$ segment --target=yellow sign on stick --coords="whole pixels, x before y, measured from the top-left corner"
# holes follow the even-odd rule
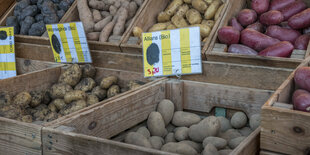
[[[55,62],[68,63],[91,63],[92,61],[87,41],[82,22],[73,22],[75,23],[70,23],[56,24],[46,25],[46,26],[48,33],[54,56]]]
[[[15,50],[14,31],[14,27],[1,27],[0,30],[0,79],[4,79],[16,76],[16,69]]]
[[[144,77],[163,76],[179,75],[190,74],[197,74],[202,73],[201,60],[201,50],[200,35],[200,31],[199,27],[191,27],[185,28],[172,30],[160,31],[142,34],[143,44],[143,51],[144,73]]]

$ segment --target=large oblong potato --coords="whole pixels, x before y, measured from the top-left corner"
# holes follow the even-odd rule
[[[67,92],[68,92],[73,90],[71,86],[65,83],[56,83],[58,84],[54,84],[51,88],[50,93],[52,99],[63,98]]]
[[[205,17],[205,19],[210,20],[210,19],[214,18],[215,15],[218,9],[222,3],[222,1],[220,0],[214,0],[207,9],[204,15]]]
[[[171,18],[171,21],[177,28],[181,28],[189,26],[188,25],[187,21],[182,17],[177,15],[175,15]]]
[[[208,26],[200,24],[196,24],[191,26],[196,26],[200,27],[200,34],[202,38],[208,37],[211,31],[211,28]]]
[[[91,105],[99,102],[99,100],[97,96],[92,94],[88,94],[87,97],[87,105]]]
[[[15,105],[24,107],[28,106],[31,102],[32,98],[30,94],[29,93],[24,91],[25,92],[22,92],[18,94],[14,97],[13,102]]]
[[[157,17],[157,20],[159,23],[166,22],[170,21],[171,16],[169,15],[165,12],[160,12]]]
[[[110,98],[114,96],[115,96],[120,93],[120,87],[117,85],[113,85],[108,89],[107,93],[107,97]]]
[[[150,132],[152,136],[157,136],[164,137],[167,133],[167,131],[165,127],[165,123],[160,113],[158,112],[151,112],[149,115],[147,122],[147,125]]]
[[[182,7],[181,5],[175,15],[182,16],[183,18],[189,9],[189,6],[187,4],[183,4]]]
[[[92,78],[88,77],[87,78],[83,78],[74,88],[76,90],[81,90],[87,92],[92,90],[96,85],[95,79],[94,81]]]
[[[84,91],[78,90],[75,90],[71,91],[65,94],[64,99],[65,103],[69,104],[70,103],[74,101],[81,100],[85,100],[86,98],[86,93]]]
[[[190,155],[196,155],[197,153],[197,151],[189,145],[185,144],[186,143],[181,143],[169,142],[162,146],[161,150],[163,151],[167,151],[168,152],[181,154]]]
[[[132,144],[145,147],[150,148],[152,148],[152,146],[149,140],[145,137],[139,133],[133,132],[129,132],[126,136],[124,142],[125,140],[125,144],[126,143]]]
[[[72,65],[66,69],[64,73],[61,74],[58,81],[60,82],[58,83],[66,83],[70,85],[71,86],[75,86],[80,80],[82,76],[82,70],[79,66],[78,64],[74,64]]]
[[[194,9],[195,9],[201,13],[205,13],[206,9],[207,11],[208,5],[202,0],[192,0],[192,5]]]
[[[191,25],[196,24],[200,24],[202,20],[201,14],[195,9],[191,9],[187,11],[186,14],[186,18]]]
[[[166,22],[164,23],[157,23],[152,26],[148,31],[151,32],[157,31],[164,30],[167,28],[168,24],[170,24],[170,22]]]
[[[167,125],[168,125],[172,119],[173,118],[174,110],[175,109],[174,105],[170,100],[166,99],[163,100],[159,103],[157,107],[157,111],[161,114],[164,120],[166,126]]]
[[[100,101],[106,98],[107,96],[107,91],[103,89],[99,86],[97,86],[93,88],[91,93],[97,96]]]
[[[100,83],[100,87],[104,89],[108,89],[110,87],[115,84],[117,84],[118,80],[119,79],[115,76],[108,76],[110,77],[103,78],[101,82]]]
[[[170,16],[174,15],[177,10],[179,7],[180,6],[183,4],[183,0],[173,0],[168,6],[165,10],[166,13]]]

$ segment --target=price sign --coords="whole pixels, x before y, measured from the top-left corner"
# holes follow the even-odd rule
[[[46,25],[46,26],[48,33],[54,56],[55,62],[68,63],[91,63],[92,61],[87,41],[82,22],[75,22],[73,23],[56,24]]]
[[[1,27],[0,30],[0,79],[3,79],[16,76],[16,69],[15,52],[14,31],[14,27]]]
[[[178,75],[191,74],[197,74],[202,73],[201,56],[200,33],[199,27],[191,27],[189,28],[161,31],[149,33],[142,33],[143,45],[144,74],[145,77],[162,76]]]

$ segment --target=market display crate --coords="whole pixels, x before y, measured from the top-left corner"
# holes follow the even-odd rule
[[[43,45],[41,44],[49,45],[50,43],[48,39],[48,35],[47,32],[46,32],[41,35],[43,36],[35,36],[25,35],[15,34],[15,42],[19,42],[30,43],[38,44]],[[17,3],[16,1],[7,11],[1,18],[0,21],[0,26],[6,26],[6,21],[8,17],[13,15],[14,13],[15,5],[16,7]],[[74,8],[75,6],[76,8],[76,1],[74,1],[64,15],[59,21],[59,23],[63,23],[69,20],[70,20],[72,12]]]
[[[99,154],[103,152],[107,154],[166,154],[168,153],[156,150],[128,144],[116,141],[116,139],[120,140],[125,137],[122,133],[120,137],[114,137],[121,133],[145,121],[150,113],[155,110],[159,102],[164,99],[169,99],[174,103],[177,110],[182,110],[196,112],[202,115],[209,115],[214,113],[213,109],[216,107],[226,108],[228,118],[236,111],[243,111],[249,116],[260,113],[261,107],[273,92],[273,91],[231,86],[218,84],[197,82],[185,80],[165,79],[143,88],[131,94],[122,96],[110,102],[83,112],[55,124],[50,127],[43,128],[42,132],[43,154],[60,154],[69,152],[75,154]],[[254,132],[245,139],[231,154],[255,154],[259,149],[259,127]]]
[[[15,0],[0,0],[0,16],[1,18],[3,14],[11,7],[12,7],[13,4],[15,4]]]
[[[142,32],[147,32],[152,25],[156,24],[158,14],[164,10],[168,5],[171,1],[169,0],[158,0],[154,1],[150,0],[137,19],[133,24],[131,28],[126,35],[122,41],[121,46],[122,51],[127,53],[142,54],[142,45],[134,44],[130,43],[129,41],[130,39],[133,35],[133,28],[135,27],[139,27],[144,31]],[[222,0],[224,5],[223,9],[222,9],[218,20],[216,20],[211,32],[210,33],[208,38],[206,42],[202,42],[201,47],[202,45],[202,55],[204,55],[208,47],[213,35],[214,35],[221,20],[227,8],[231,2],[226,0]],[[202,56],[203,59],[205,59],[205,56]]]
[[[261,133],[261,149],[269,151],[277,152],[287,154],[309,154],[310,138],[309,134],[310,126],[309,122],[310,114],[306,112],[299,111],[293,110],[292,99],[293,91],[297,89],[294,80],[294,76],[295,72],[293,72],[283,83],[276,91],[272,96],[264,105],[262,108]],[[310,61],[309,56],[298,68],[305,66],[310,66]]]
[[[75,112],[64,116],[50,122],[42,122],[26,123],[11,119],[0,117],[0,130],[2,134],[0,136],[0,151],[4,154],[42,154],[41,131],[42,127],[52,125],[57,122],[63,119],[68,118],[75,114],[81,113],[82,111],[92,109],[92,108],[113,100],[122,96],[127,95],[136,91],[142,87],[139,87],[133,90],[130,90],[120,94],[97,103]],[[4,92],[11,96],[13,96],[23,91],[39,91],[46,90],[51,87],[51,85],[57,82],[61,73],[62,73],[67,66],[60,66],[39,71],[2,80],[0,80],[0,86],[1,84],[0,92]],[[119,81],[117,85],[123,86],[127,84],[131,80],[137,80],[146,83],[145,86],[151,85],[154,81],[148,79],[144,79],[141,73],[137,73],[133,72],[110,69],[100,68],[96,68],[97,71],[95,79],[97,82],[103,78],[111,75],[117,76]]]
[[[208,61],[213,61],[226,62],[243,64],[247,64],[265,66],[277,67],[290,68],[294,69],[309,55],[310,51],[310,42],[309,42],[307,50],[294,50],[291,58],[268,57],[252,55],[244,55],[231,53],[227,53],[228,46],[224,44],[220,44],[218,38],[218,31],[222,26],[227,26],[232,17],[236,17],[240,11],[245,8],[249,8],[251,1],[249,0],[231,0],[227,9],[222,19],[217,28],[208,48],[205,52],[206,52],[206,56]],[[303,0],[307,5],[309,8],[310,6],[309,1]]]
[[[50,62],[35,60],[26,59],[20,58],[16,58],[16,69],[17,75],[31,74],[31,73],[43,70],[50,68],[64,66],[61,64]]]

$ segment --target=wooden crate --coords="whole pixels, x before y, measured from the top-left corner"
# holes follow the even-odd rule
[[[133,36],[132,32],[134,27],[137,26],[139,27],[145,32],[153,25],[157,22],[157,15],[166,8],[170,1],[171,0],[150,0],[139,16],[126,35],[122,41],[121,46],[122,51],[127,53],[142,54],[142,46],[137,44],[129,44],[127,43],[131,35],[132,36]],[[216,21],[214,26],[209,36],[209,38],[204,45],[200,45],[202,46],[202,53],[204,56],[204,54],[208,47],[213,35],[214,35],[220,22],[222,19],[221,17],[223,16],[228,6],[229,0],[223,0],[225,5],[221,13],[220,18]],[[201,57],[204,59],[205,57],[206,56]]]
[[[186,80],[190,80],[203,82],[216,83],[230,85],[253,88],[261,89],[276,90],[290,74],[294,70],[292,69],[277,68],[269,67],[248,65],[218,62],[206,61],[202,61],[203,74],[181,76],[181,79]],[[93,50],[91,52],[93,64],[98,67],[109,68],[128,71],[139,72],[143,73],[143,62],[142,55],[138,54],[133,54],[116,52],[104,51],[97,51]],[[35,45],[24,43],[16,43],[16,53],[17,57],[35,60],[49,61],[53,62],[54,60],[52,52],[50,46],[40,45]]]
[[[182,80],[170,79],[156,82],[149,86],[143,88],[129,95],[125,95],[105,104],[79,114],[57,123],[47,128],[43,128],[42,132],[43,154],[50,154],[96,154],[102,151],[106,154],[119,154],[123,153],[130,154],[167,154],[166,152],[140,147],[111,140],[107,140],[128,129],[129,129],[146,120],[150,112],[154,111],[157,105],[161,100],[166,98],[172,100],[178,110],[186,110],[205,115],[212,114],[215,107],[220,107],[227,108],[227,115],[229,116],[237,110],[243,111],[249,116],[253,114],[260,113],[261,106],[269,97],[273,91],[223,85],[219,84],[206,83]],[[259,149],[259,135],[260,129],[258,128],[239,145],[231,154],[245,154],[243,155],[255,154]]]
[[[0,0],[0,17],[1,19],[2,15],[4,15],[7,10],[12,7],[12,6],[15,2],[15,0]]]
[[[220,45],[219,44],[218,37],[218,30],[222,27],[228,25],[228,24],[232,17],[235,17],[242,9],[247,7],[248,6],[249,6],[250,1],[244,0],[231,0],[223,18],[216,31],[214,35],[206,52],[207,60],[210,61],[228,62],[231,63],[248,64],[260,66],[266,66],[277,67],[290,68],[294,69],[302,62],[303,58],[290,58],[268,57],[259,56],[247,55],[243,55],[230,53],[226,53],[227,49],[225,51],[222,47],[222,50],[218,50],[216,46]],[[310,50],[310,46],[307,47],[309,48],[305,51],[305,57],[309,55]],[[308,7],[310,7],[310,4],[308,0],[302,0],[307,3]]]
[[[128,91],[111,98],[107,99],[95,104],[80,110],[76,112],[62,117],[54,121],[48,122],[41,124],[37,124],[25,123],[10,119],[0,117],[0,130],[2,134],[0,134],[0,148],[1,154],[42,154],[41,135],[41,128],[44,126],[48,126],[54,124],[54,123],[70,117],[75,114],[80,113],[85,110],[88,110],[99,105],[120,97],[134,92],[141,88],[136,88],[138,89]],[[13,96],[20,92],[25,91],[45,90],[58,81],[59,75],[62,73],[65,66],[49,68],[48,69],[34,72],[30,74],[26,74],[2,80],[0,80],[0,92],[6,92],[12,96]],[[97,83],[101,79],[108,76],[114,75],[118,77],[120,86],[124,86],[131,80],[138,80],[144,82],[150,82],[144,85],[147,86],[153,84],[149,79],[144,79],[141,73],[138,73],[111,69],[97,68],[97,72],[95,80]]]
[[[282,153],[289,154],[310,154],[310,137],[309,133],[310,129],[310,122],[309,124],[310,113],[300,111],[292,110],[291,100],[292,101],[291,97],[295,89],[294,78],[294,71],[283,83],[276,91],[272,96],[264,105],[262,108],[261,136],[261,149]],[[310,66],[310,56],[298,67],[306,66]]]

